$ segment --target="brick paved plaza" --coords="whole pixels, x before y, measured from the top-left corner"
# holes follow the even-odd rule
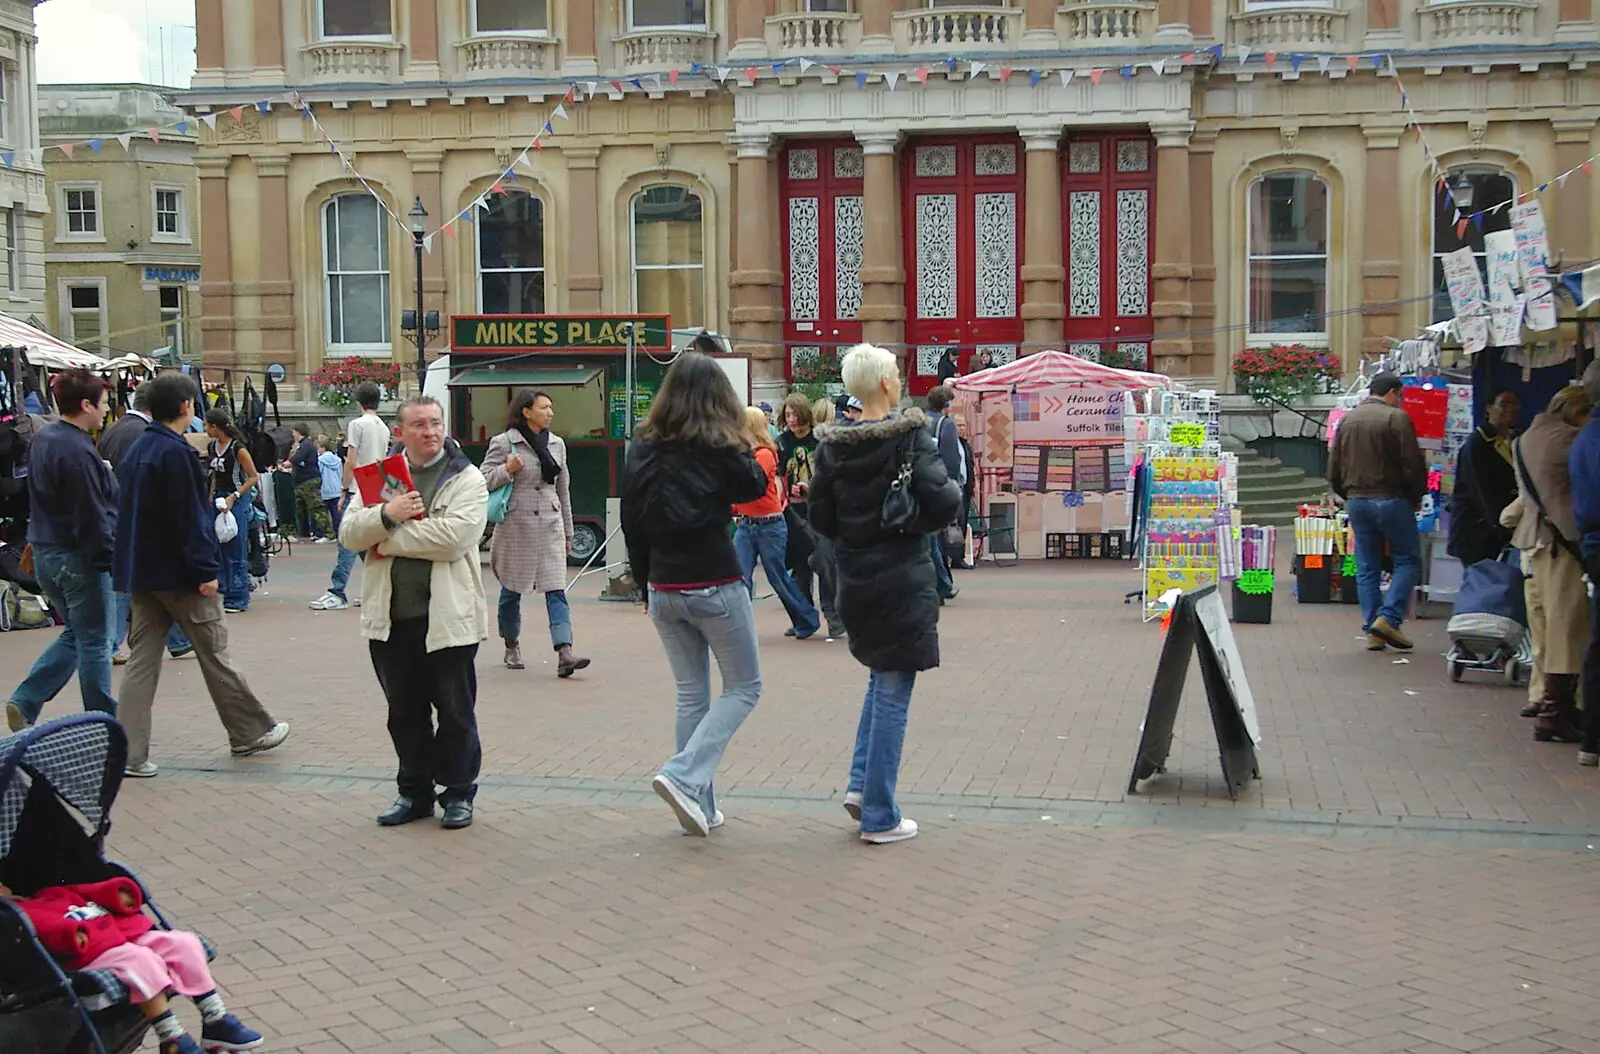
[[[453,834],[427,823],[380,831],[371,819],[394,795],[383,704],[356,629],[358,612],[310,613],[334,555],[322,545],[276,560],[268,593],[230,624],[240,665],[295,735],[274,754],[233,761],[192,660],[165,665],[152,754],[162,776],[124,786],[111,843],[182,921],[221,945],[217,974],[234,1008],[261,1025],[275,1054],[778,1052],[1487,1052],[1600,1051],[1600,1005],[1584,994],[1600,966],[1600,774],[1575,766],[1576,747],[1533,743],[1518,689],[1447,681],[1442,622],[1411,623],[1420,645],[1409,663],[1360,650],[1352,607],[1300,607],[1280,588],[1274,626],[1236,628],[1263,724],[1262,779],[1234,804],[1225,794],[1197,673],[1192,676],[1167,774],[1134,797],[1124,792],[1161,638],[1120,600],[1137,576],[1125,565],[1058,564],[966,573],[941,625],[946,665],[918,683],[901,782],[902,804],[925,833],[904,846],[863,847],[837,806],[865,677],[842,643],[786,641],[775,600],[759,605],[766,694],[730,749],[719,789],[730,822],[706,841],[685,838],[647,784],[671,743],[672,702],[664,658],[640,609],[597,601],[598,584],[574,590],[574,625],[591,670],[562,682],[536,643],[544,613],[527,604],[529,670],[506,672],[488,645],[478,663],[485,767],[476,826]],[[14,681],[47,640],[45,632],[0,634],[0,668]],[[48,713],[77,709],[75,686]]]

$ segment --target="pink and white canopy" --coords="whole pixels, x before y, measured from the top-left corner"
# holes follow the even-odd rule
[[[1096,387],[1113,390],[1148,388],[1181,389],[1182,385],[1163,375],[1116,368],[1062,352],[1045,351],[1023,356],[1008,364],[955,379],[950,383],[959,392],[1004,392],[1066,386]]]
[[[45,332],[9,316],[0,315],[0,347],[18,347],[24,349],[31,364],[53,369],[77,368],[95,370],[103,368],[107,360],[94,353],[72,346]]]

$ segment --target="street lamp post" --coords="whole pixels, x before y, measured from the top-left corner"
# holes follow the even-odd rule
[[[412,315],[410,321],[402,317],[402,330],[410,329],[417,348],[416,379],[418,395],[422,393],[426,373],[425,350],[428,337],[427,317],[424,308],[423,265],[424,244],[428,214],[421,201],[417,195],[409,214],[410,226],[413,242],[416,281],[415,292],[415,311],[404,313]]]

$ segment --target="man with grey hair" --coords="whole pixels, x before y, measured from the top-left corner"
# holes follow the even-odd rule
[[[1590,638],[1583,661],[1583,732],[1579,755],[1579,764],[1592,767],[1600,765],[1600,597],[1593,588],[1600,583],[1600,358],[1590,364],[1583,375],[1582,383],[1593,405],[1589,419],[1572,444],[1568,461],[1576,522],[1580,538],[1580,550],[1591,585],[1590,604]]]

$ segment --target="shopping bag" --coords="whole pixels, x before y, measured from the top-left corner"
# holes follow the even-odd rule
[[[487,507],[487,523],[492,524],[498,524],[504,521],[508,513],[512,494],[513,484],[508,483],[489,492]]]
[[[224,545],[234,540],[238,535],[238,524],[231,510],[224,507],[219,512],[215,521],[215,529],[218,541]]]

